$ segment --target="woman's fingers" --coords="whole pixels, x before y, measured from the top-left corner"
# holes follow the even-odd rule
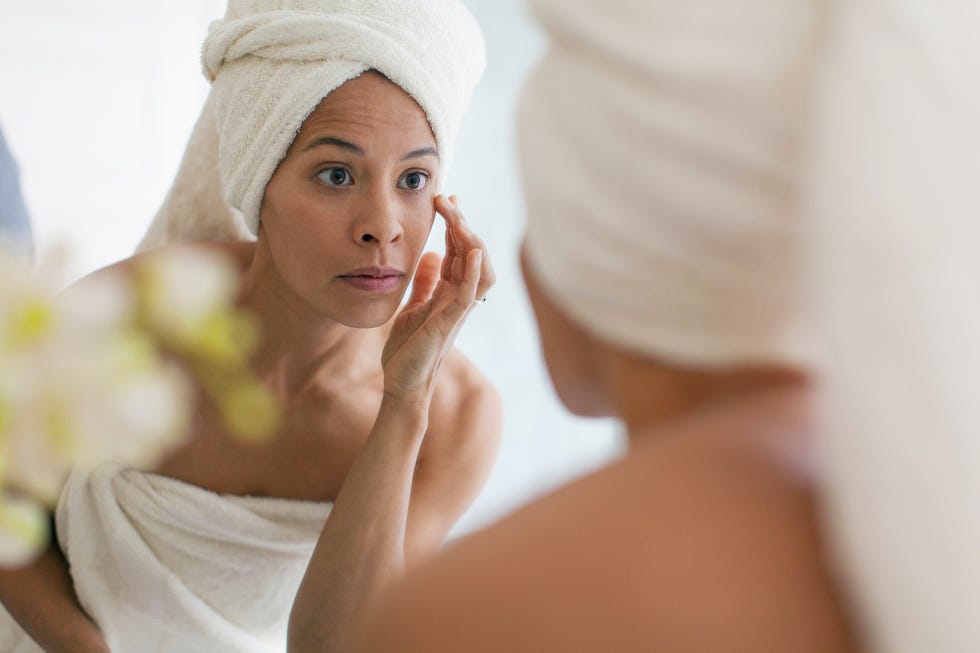
[[[453,289],[444,298],[445,302],[439,302],[440,306],[430,317],[431,323],[436,328],[440,338],[446,338],[446,342],[450,342],[468,313],[475,305],[476,294],[479,282],[482,260],[482,252],[478,250],[471,250],[463,261],[465,265],[461,284],[449,287]]]
[[[459,264],[460,250],[456,241],[453,225],[458,219],[458,213],[453,210],[453,206],[442,194],[435,197],[435,206],[437,213],[444,218],[446,225],[445,239],[446,251],[442,266],[442,278],[455,284],[461,279],[462,269]]]
[[[454,243],[458,256],[454,258],[452,273],[452,279],[457,283],[461,283],[465,273],[466,265],[465,257],[471,248],[460,236],[460,227],[464,221],[462,214],[459,210],[456,195],[449,196],[449,212],[453,219],[447,225],[447,229]]]
[[[453,213],[451,222],[447,221],[447,229],[451,228],[458,251],[464,252],[475,249],[483,251],[480,283],[477,291],[479,299],[484,297],[496,281],[496,276],[484,242],[469,227],[460,209],[460,202],[456,196],[450,196],[450,201]]]
[[[441,257],[433,252],[425,252],[420,260],[414,276],[411,294],[407,306],[411,306],[428,301],[432,296],[438,282]]]
[[[447,354],[467,314],[473,307],[482,267],[482,250],[472,250],[465,255],[463,277],[458,285],[439,280],[428,304],[401,313],[386,343],[382,357],[385,375],[385,391],[397,396],[408,397],[430,396],[433,374]],[[427,256],[423,263],[433,271],[439,266],[435,258]],[[413,298],[423,296],[424,292],[413,287]],[[422,267],[422,282],[427,278]]]
[[[461,211],[459,199],[455,196],[446,197],[441,195],[436,198],[436,208],[446,221],[446,232],[447,254],[442,267],[443,278],[455,284],[461,284],[466,270],[468,253],[474,250],[482,251],[480,277],[476,291],[478,298],[483,298],[495,283],[496,276],[484,242],[469,228]]]
[[[458,289],[453,303],[450,317],[454,323],[458,323],[474,307],[480,280],[483,254],[482,250],[474,249],[468,252],[464,262],[465,266],[463,279]]]
[[[482,240],[474,235],[474,237],[478,244],[479,251],[482,251],[480,278],[477,293],[477,299],[483,299],[495,283],[496,277],[489,255],[487,254],[486,247]]]
[[[465,301],[467,309],[471,308],[478,295],[478,290],[482,272],[482,264],[484,257],[483,250],[479,249],[469,250],[466,259],[466,269],[464,279],[460,288],[460,292],[457,296],[461,301]]]
[[[451,280],[453,261],[456,255],[456,249],[452,239],[450,230],[447,227],[445,235],[445,244],[446,254],[442,260],[441,275],[443,279],[448,281]]]

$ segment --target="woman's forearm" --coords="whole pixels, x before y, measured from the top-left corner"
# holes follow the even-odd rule
[[[108,653],[108,648],[100,631],[82,609],[77,600],[65,560],[56,545],[52,543],[44,554],[30,565],[17,569],[0,569],[0,601],[11,615],[31,638],[48,653],[69,652]]]
[[[374,426],[362,450],[358,455],[334,503],[294,602],[289,625],[289,652],[296,653],[351,650],[363,607],[373,595],[404,568],[406,523],[414,469],[426,428],[428,407],[420,404],[406,404],[385,396]]]

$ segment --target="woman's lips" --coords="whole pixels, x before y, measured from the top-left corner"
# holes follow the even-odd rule
[[[382,293],[391,291],[398,287],[405,274],[399,270],[391,268],[369,268],[356,270],[339,276],[342,281],[358,289],[370,292],[377,292]]]

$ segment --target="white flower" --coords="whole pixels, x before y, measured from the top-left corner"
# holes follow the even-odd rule
[[[147,321],[168,336],[180,340],[191,339],[202,330],[209,319],[218,312],[226,312],[232,307],[238,284],[238,274],[233,261],[198,247],[173,247],[151,253],[141,266],[139,276],[142,296]]]
[[[21,566],[30,563],[38,554],[48,537],[48,516],[42,504],[23,497],[0,497],[0,565],[11,567]]]
[[[3,439],[12,464],[7,467],[6,481],[52,504],[71,465],[110,459],[138,466],[149,465],[177,443],[188,423],[192,398],[190,382],[174,363],[163,363],[153,341],[124,324],[116,324],[114,329],[87,330],[88,341],[79,337],[79,332],[54,327],[52,336],[25,349],[10,351],[0,368],[0,396],[8,407]],[[54,306],[54,321],[64,318]]]
[[[56,301],[61,319],[59,326],[70,330],[70,332],[58,334],[58,339],[72,340],[73,335],[80,340],[87,341],[93,337],[106,336],[132,322],[136,315],[136,304],[131,281],[119,272],[103,273],[86,277],[74,284],[70,290],[57,296]]]
[[[35,522],[42,505],[53,506],[64,481],[73,466],[111,459],[134,465],[152,465],[184,435],[189,419],[192,394],[189,379],[172,363],[164,363],[154,338],[135,329],[136,303],[132,285],[123,275],[108,273],[87,278],[60,296],[53,277],[31,274],[20,261],[0,255],[0,491],[0,565],[23,559],[24,551],[37,546]]]
[[[30,274],[21,261],[0,255],[0,565],[21,564],[47,540],[47,509],[53,506],[71,467],[110,460],[142,468],[151,467],[186,437],[195,395],[193,372],[202,389],[221,407],[231,432],[259,438],[275,430],[279,407],[248,369],[247,355],[257,340],[253,321],[234,306],[237,273],[233,261],[199,248],[182,247],[159,251],[136,263],[132,275],[109,271],[90,276],[61,295],[52,276]],[[176,356],[183,366],[165,357]]]

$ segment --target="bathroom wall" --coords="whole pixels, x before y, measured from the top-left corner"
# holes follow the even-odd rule
[[[163,198],[208,88],[199,68],[199,52],[209,21],[221,15],[225,3],[218,0],[125,1],[121,0],[0,0],[0,122],[20,163],[26,200],[32,215],[39,260],[48,260],[58,249],[66,249],[65,282],[130,254]],[[488,48],[488,68],[462,127],[455,161],[445,189],[459,195],[470,222],[489,244],[499,279],[486,304],[476,308],[458,341],[460,347],[498,387],[505,406],[505,433],[498,463],[485,490],[458,526],[457,533],[476,528],[563,480],[585,472],[618,454],[623,442],[611,421],[579,420],[566,415],[556,401],[541,362],[534,326],[516,263],[524,216],[514,151],[513,116],[523,78],[545,46],[523,3],[515,0],[469,0],[469,5],[485,30]],[[438,250],[443,231],[437,227],[429,245]]]

